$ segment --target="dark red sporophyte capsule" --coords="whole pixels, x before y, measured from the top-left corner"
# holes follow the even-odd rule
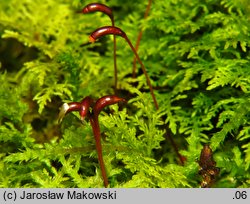
[[[93,12],[98,11],[105,13],[107,15],[112,19],[113,19],[113,14],[111,9],[107,6],[103,4],[99,3],[93,3],[89,4],[82,9],[82,12],[85,13]]]
[[[99,38],[106,35],[118,35],[124,37],[122,38],[126,38],[126,36],[125,32],[124,32],[119,28],[111,26],[105,26],[97,29],[93,32],[92,33],[89,37],[90,42],[94,42]]]
[[[88,117],[89,111],[89,106],[90,108],[93,104],[93,100],[88,96],[84,98],[81,102],[81,106],[79,111],[81,119],[82,121],[87,115]]]
[[[93,100],[88,96],[87,96],[80,102],[76,102],[64,103],[61,108],[58,119],[59,121],[60,122],[61,122],[64,116],[68,113],[74,111],[78,111],[80,115],[82,121],[89,113],[89,107],[92,106],[93,102]]]
[[[58,118],[59,123],[60,123],[66,114],[72,111],[80,111],[81,107],[81,103],[77,102],[72,102],[70,103],[64,103],[60,109],[59,115]]]
[[[119,102],[125,102],[126,100],[122,98],[118,97],[114,95],[108,95],[106,96],[105,96],[97,100],[94,107],[94,114],[99,115],[99,114],[103,108],[104,108],[109,105],[112,105]]]

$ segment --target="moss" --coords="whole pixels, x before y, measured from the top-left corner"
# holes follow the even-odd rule
[[[102,1],[114,9],[115,24],[123,29],[134,45],[141,27],[143,32],[138,52],[151,79],[160,110],[155,109],[144,75],[138,65],[137,78],[132,78],[133,54],[123,38],[117,37],[118,86],[117,95],[127,99],[128,103],[122,107],[115,105],[100,114],[99,119],[103,137],[103,151],[110,187],[200,187],[203,178],[199,174],[199,166],[198,161],[204,144],[209,144],[213,151],[215,163],[221,170],[212,187],[249,187],[250,179],[250,139],[249,100],[250,84],[249,57],[250,29],[249,7],[246,0],[191,0],[153,1],[149,15],[146,19],[142,17],[148,3],[142,0],[126,3],[120,0],[108,1]],[[78,101],[87,96],[97,98],[114,93],[113,54],[113,36],[105,37],[92,44],[88,44],[88,35],[97,28],[106,25],[110,25],[110,18],[100,13],[85,15],[78,12],[90,1],[48,0],[39,1],[17,0],[9,0],[0,2],[0,53],[1,57],[0,94],[0,170],[1,174],[0,187],[104,187],[96,153],[91,127],[87,121],[82,123],[72,114],[67,115],[61,125],[57,123],[59,108],[64,102]],[[186,160],[182,167],[169,139],[169,134],[173,138],[181,154]]]

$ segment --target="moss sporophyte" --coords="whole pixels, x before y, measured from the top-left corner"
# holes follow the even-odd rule
[[[104,13],[109,16],[110,20],[111,20],[112,26],[115,26],[115,23],[113,13],[111,9],[107,6],[103,4],[99,3],[92,3],[90,4],[89,4],[82,9],[82,12],[86,14],[87,13],[92,12],[99,11],[103,13]],[[114,50],[113,48],[114,56],[114,89],[116,95],[117,87],[117,69],[116,52],[116,37],[114,34],[113,38],[114,42]]]
[[[151,95],[155,105],[156,109],[160,108],[159,107],[158,103],[155,96],[152,85],[151,84],[150,79],[148,75],[144,65],[141,60],[139,56],[131,42],[128,38],[125,32],[120,29],[120,28],[112,26],[106,26],[99,28],[92,32],[92,33],[89,37],[90,42],[94,42],[99,38],[103,36],[111,34],[114,35],[118,35],[124,38],[134,53],[137,59],[141,66],[143,72],[146,78],[147,83],[149,87]]]
[[[84,98],[81,102],[64,103],[59,114],[59,122],[61,122],[64,116],[68,113],[74,111],[78,111],[80,115],[81,121],[85,118],[89,119],[95,139],[96,143],[96,148],[98,155],[98,159],[100,166],[105,187],[109,186],[108,185],[108,180],[106,172],[102,154],[101,137],[100,128],[98,118],[100,112],[104,107],[126,100],[113,95],[109,95],[101,98],[94,102],[93,99],[88,96]],[[146,78],[147,83],[149,87],[150,91],[156,110],[158,110],[159,106],[155,96],[151,82],[145,67],[140,58],[137,52],[138,47],[142,32],[140,32],[138,37],[136,49],[134,47],[124,31],[117,27],[115,27],[114,18],[112,10],[107,6],[103,4],[97,3],[91,3],[86,6],[82,9],[82,13],[88,13],[98,11],[104,13],[110,17],[113,26],[106,26],[99,28],[92,32],[89,38],[90,42],[95,42],[99,38],[106,35],[110,35],[110,34],[114,36],[114,82],[115,80],[114,87],[115,93],[117,93],[117,73],[116,50],[116,35],[123,37],[129,45],[135,56],[134,65],[137,59]],[[182,158],[178,151],[178,149],[174,142],[172,138],[170,137],[171,144],[173,145],[179,157],[182,164],[183,164]],[[148,13],[151,5],[151,0],[149,2],[146,13]],[[135,67],[133,70],[133,76],[135,76]]]
[[[159,106],[156,98],[154,92],[149,76],[144,65],[139,56],[137,52],[138,46],[139,48],[139,43],[142,33],[139,34],[137,42],[137,46],[136,48],[134,47],[124,31],[119,28],[114,26],[114,21],[113,14],[111,9],[105,5],[101,4],[93,3],[94,4],[90,4],[83,8],[82,12],[85,13],[96,11],[100,11],[106,14],[110,17],[112,22],[112,26],[106,26],[99,28],[98,28],[90,34],[89,39],[92,43],[96,41],[97,39],[106,35],[112,35],[116,36],[117,35],[123,37],[126,41],[135,55],[135,59],[138,61],[141,66],[144,75],[145,75],[148,87],[149,87],[150,93],[154,103],[156,110],[158,110]],[[171,135],[170,136],[169,134],[165,136],[170,140],[172,146],[173,146],[176,153],[182,165],[184,162],[185,158],[181,155],[180,154],[178,148],[173,139]],[[115,75],[114,73],[115,79],[115,94],[117,91],[117,77],[116,56],[116,42],[114,37],[114,55]],[[148,4],[146,12],[144,17],[146,17],[147,16],[151,5],[151,1],[149,1]],[[135,76],[135,67],[133,70],[133,76]],[[134,63],[136,62],[134,59]]]
[[[73,111],[78,111],[80,115],[81,120],[84,120],[85,118],[89,119],[91,125],[95,140],[97,153],[102,175],[104,182],[104,186],[108,188],[108,180],[107,176],[103,159],[101,141],[101,134],[99,122],[98,117],[101,111],[107,106],[121,102],[125,102],[125,99],[118,97],[114,95],[108,95],[98,99],[95,103],[91,97],[88,96],[84,98],[81,102],[78,102],[64,103],[61,108],[59,115],[59,122],[61,122],[65,115]]]
[[[108,95],[98,99],[96,102],[89,96],[85,97],[81,102],[64,103],[61,108],[59,115],[59,122],[61,122],[64,116],[68,113],[74,111],[78,111],[80,115],[81,120],[84,120],[85,118],[89,119],[95,139],[98,158],[105,187],[108,187],[108,180],[103,159],[101,141],[101,136],[100,127],[98,119],[99,114],[102,109],[107,106],[120,102],[125,102],[125,99],[119,97],[115,95]],[[149,77],[145,67],[140,58],[137,51],[142,33],[139,34],[136,49],[134,47],[124,31],[117,27],[115,27],[114,18],[112,10],[107,6],[103,4],[97,3],[91,3],[86,6],[82,9],[82,13],[86,13],[98,11],[102,12],[109,16],[112,22],[112,26],[106,26],[98,28],[90,34],[89,39],[93,44],[97,39],[106,35],[114,35],[114,82],[115,80],[114,89],[117,94],[117,74],[116,51],[116,35],[123,37],[129,45],[135,56],[134,64],[137,60],[138,61],[146,78],[147,84],[149,87],[150,91],[156,110],[158,110],[159,106],[155,96],[153,88]],[[184,158],[180,155],[177,147],[174,141],[170,135],[168,135],[169,139],[177,154],[182,165],[184,162]],[[150,0],[147,9],[147,14],[149,11],[151,2]],[[135,67],[133,70],[133,76],[135,76]]]

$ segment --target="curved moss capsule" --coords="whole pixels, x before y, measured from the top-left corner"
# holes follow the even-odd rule
[[[113,95],[109,95],[102,97],[96,101],[96,102],[93,109],[95,115],[97,115],[101,112],[103,108],[109,105],[112,105],[119,102],[125,102],[126,100],[117,96]]]
[[[81,119],[81,120],[85,120],[84,119],[89,113],[89,106],[90,108],[93,104],[93,100],[88,96],[86,97],[82,100],[80,104],[81,104],[79,112]]]
[[[99,38],[103,36],[112,34],[113,35],[118,35],[124,37],[122,38],[126,38],[126,36],[125,32],[123,32],[120,28],[112,26],[105,26],[97,29],[93,32],[92,33],[89,37],[90,42],[94,42]]]
[[[111,8],[110,8],[107,6],[103,4],[99,3],[92,3],[90,4],[89,4],[82,9],[82,12],[85,13],[93,12],[98,11],[105,13],[107,15],[112,19],[113,19],[113,14]]]
[[[70,103],[65,103],[61,106],[58,118],[58,121],[60,124],[62,120],[66,114],[72,111],[79,111],[81,107],[81,104],[78,102],[72,102]]]

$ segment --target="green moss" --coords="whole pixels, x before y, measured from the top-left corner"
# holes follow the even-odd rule
[[[214,158],[221,171],[213,186],[218,187],[250,187],[250,147],[249,97],[250,89],[250,46],[250,26],[249,7],[246,0],[191,0],[153,1],[151,10],[147,19],[142,19],[147,2],[141,0],[127,3],[121,0],[107,1],[100,1],[115,8],[114,13],[117,26],[122,28],[134,44],[140,27],[144,31],[138,52],[150,76],[160,108],[156,111],[153,104],[145,78],[138,65],[137,79],[131,78],[133,54],[123,38],[117,37],[118,85],[118,95],[127,99],[128,103],[120,110],[117,105],[111,107],[112,111],[101,113],[99,120],[103,136],[103,151],[110,187],[199,187],[202,178],[198,175],[199,167],[197,163],[203,144],[209,143],[214,152]],[[113,93],[113,47],[112,36],[105,37],[93,44],[88,44],[88,35],[98,27],[111,24],[109,18],[100,13],[96,13],[85,15],[78,12],[90,1],[48,0],[39,1],[17,0],[9,0],[0,2],[0,54],[10,52],[6,57],[1,57],[0,82],[0,176],[0,187],[104,187],[99,168],[93,135],[89,123],[85,121],[82,123],[72,114],[67,115],[62,124],[57,123],[59,108],[63,102],[78,101],[89,95],[95,99]],[[181,166],[172,146],[165,134],[172,136],[182,155],[186,157],[185,165]]]

